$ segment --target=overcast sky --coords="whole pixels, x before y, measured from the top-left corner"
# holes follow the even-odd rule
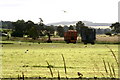
[[[118,21],[118,1],[120,0],[0,0],[0,20],[7,21],[15,21],[19,19],[24,19],[25,21],[30,20],[34,21],[35,23],[39,22],[39,18],[42,18],[45,24],[50,23],[64,21],[84,21],[82,20],[87,21],[97,22],[106,23],[113,23]]]

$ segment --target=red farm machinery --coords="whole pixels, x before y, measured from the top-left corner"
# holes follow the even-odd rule
[[[68,30],[68,31],[64,33],[64,41],[67,43],[76,43],[77,39],[77,31],[75,30]]]

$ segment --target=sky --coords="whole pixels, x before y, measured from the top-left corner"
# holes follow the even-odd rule
[[[31,20],[37,23],[39,22],[39,18],[42,18],[45,24],[57,22],[66,21],[89,21],[101,23],[113,23],[118,21],[118,4],[119,0],[0,0],[0,20],[5,21],[15,21],[20,20],[22,19],[26,21]]]

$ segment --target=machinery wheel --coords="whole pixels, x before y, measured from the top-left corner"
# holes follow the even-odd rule
[[[87,45],[87,42],[84,42],[85,45]]]
[[[73,42],[73,44],[76,44],[76,42]]]
[[[66,41],[67,44],[69,44],[69,41]]]
[[[91,42],[92,45],[96,44],[94,43],[96,42]]]

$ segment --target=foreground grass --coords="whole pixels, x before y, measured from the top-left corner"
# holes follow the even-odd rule
[[[2,77],[18,77],[18,74],[21,75],[23,71],[25,75],[25,76],[30,77],[40,77],[38,76],[45,77],[52,77],[48,68],[48,64],[45,62],[48,61],[51,66],[53,74],[53,77],[57,77],[58,75],[58,70],[59,72],[61,77],[66,77],[66,75],[64,71],[64,63],[61,54],[63,54],[66,62],[67,74],[68,77],[78,77],[77,72],[81,72],[84,76],[85,77],[96,77],[94,76],[101,77],[109,77],[109,75],[107,75],[105,71],[104,66],[102,59],[104,58],[105,61],[111,63],[109,64],[114,64],[115,71],[116,73],[116,77],[118,74],[118,70],[117,65],[114,59],[112,54],[108,48],[103,44],[89,45],[87,45],[87,48],[85,45],[78,43],[79,44],[74,44],[56,43],[39,43],[41,44],[35,43],[22,43],[16,42],[13,44],[4,44],[2,48],[2,53],[0,56],[2,56]],[[108,46],[113,50],[116,56],[118,56],[118,45],[112,44],[105,44]]]

